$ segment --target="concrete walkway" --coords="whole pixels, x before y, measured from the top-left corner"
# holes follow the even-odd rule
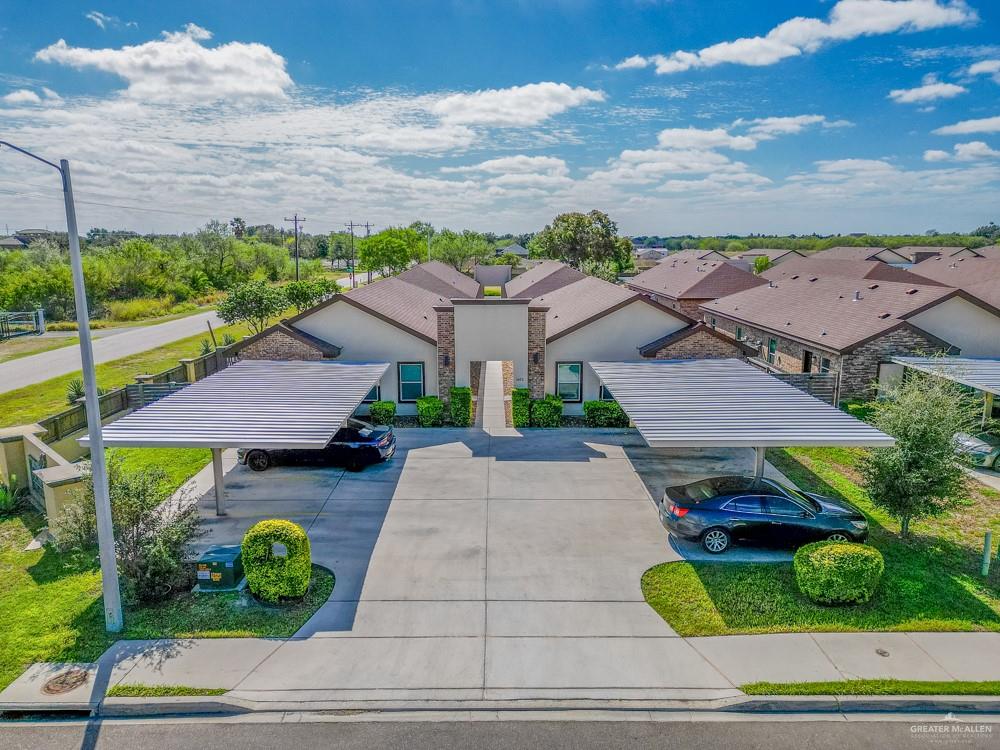
[[[504,391],[502,365],[501,361],[486,361],[484,369],[484,376],[479,397],[480,401],[477,411],[477,425],[483,428],[487,433],[492,434],[507,429],[504,399]]]
[[[207,322],[217,326],[225,325],[213,310],[154,325],[119,329],[118,333],[94,339],[93,346],[96,364],[125,357],[165,345],[177,340],[202,333],[208,338]],[[73,345],[25,357],[0,364],[0,394],[79,370],[81,366],[79,346]]]

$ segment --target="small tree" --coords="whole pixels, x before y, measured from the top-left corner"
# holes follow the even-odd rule
[[[233,286],[226,297],[218,305],[217,312],[224,321],[230,324],[241,322],[247,323],[253,333],[260,333],[266,328],[271,318],[280,314],[288,305],[288,299],[281,289],[261,280],[256,280]]]
[[[872,422],[880,429],[897,439],[893,447],[872,449],[860,462],[858,467],[873,503],[901,522],[901,536],[908,537],[911,520],[940,515],[957,503],[965,488],[965,476],[954,453],[953,434],[974,428],[977,408],[974,401],[959,385],[941,378],[914,374],[888,394],[888,398],[875,403]]]
[[[357,258],[359,269],[377,271],[385,277],[403,272],[418,255],[423,242],[420,236],[414,229],[390,228],[359,241],[357,245]]]
[[[772,267],[773,263],[769,257],[761,254],[754,259],[753,268],[755,274],[760,274]]]
[[[297,311],[301,312],[317,303],[327,292],[327,288],[325,284],[320,283],[313,281],[299,281],[292,282],[284,286],[284,292],[289,304],[295,306]]]

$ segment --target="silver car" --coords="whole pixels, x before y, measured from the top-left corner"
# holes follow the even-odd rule
[[[957,453],[966,457],[973,466],[1000,470],[1000,437],[986,433],[971,434],[967,433],[957,433],[953,439]]]

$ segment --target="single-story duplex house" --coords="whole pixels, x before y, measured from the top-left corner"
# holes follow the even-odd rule
[[[805,258],[792,260],[778,267],[768,269],[759,275],[765,279],[772,281],[803,276],[810,278],[816,276],[833,276],[874,281],[887,281],[899,283],[945,285],[920,275],[916,267],[909,270],[898,266],[891,265],[875,260],[847,260],[827,258],[814,255]]]
[[[960,353],[972,356],[1000,356],[1000,309],[962,290],[934,283],[913,284],[825,275],[797,274],[705,304],[703,309],[716,328],[758,347],[761,359],[777,369],[787,372],[839,373],[841,398],[871,396],[870,388],[878,376],[879,365],[894,355],[946,353]]]
[[[697,320],[702,318],[702,305],[715,299],[768,283],[763,279],[731,262],[714,260],[700,260],[694,257],[675,254],[653,267],[640,273],[626,282],[628,287],[647,296],[651,299]]]
[[[996,307],[1000,307],[1000,254],[995,259],[987,257],[965,257],[957,258],[940,256],[926,260],[913,268],[913,273],[942,284],[962,290]]]
[[[812,257],[848,260],[875,260],[885,263],[903,265],[911,263],[911,259],[907,256],[888,248],[879,247],[836,246],[813,254]]]
[[[994,260],[1000,260],[1000,245],[992,245],[978,248],[970,251],[975,253],[976,256]]]
[[[916,245],[912,246],[902,246],[894,249],[897,253],[909,258],[911,262],[918,263],[928,258],[936,256],[957,257],[977,257],[974,250],[964,246],[923,246]]]
[[[755,248],[734,256],[735,259],[748,262],[752,267],[758,257],[767,257],[773,266],[783,263],[789,260],[807,257],[802,253],[793,249],[769,248]]]
[[[414,266],[398,276],[387,278],[330,298],[240,344],[239,357],[246,359],[337,359],[341,361],[387,361],[393,364],[366,400],[396,400],[399,414],[416,414],[416,399],[427,394],[448,398],[451,386],[474,386],[480,362],[497,360],[511,363],[513,387],[528,387],[534,399],[554,392],[564,398],[566,414],[581,414],[583,401],[608,398],[597,377],[585,364],[589,361],[635,360],[641,357],[678,359],[746,357],[751,351],[743,344],[704,326],[639,292],[595,278],[556,261],[544,261],[504,284],[504,297],[484,297],[480,283],[446,265],[434,261]]]
[[[517,243],[508,245],[501,248],[497,248],[495,252],[496,256],[499,257],[506,254],[512,254],[520,258],[529,258],[529,250]]]

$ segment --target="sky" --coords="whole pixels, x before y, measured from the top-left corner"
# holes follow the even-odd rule
[[[345,222],[370,222],[378,228],[424,220],[436,226],[501,233],[538,231],[559,212],[602,209],[631,235],[967,231],[1000,217],[1000,7],[996,0],[514,0],[265,2],[182,0],[163,3],[0,1],[0,138],[71,165],[81,227],[129,228],[139,232],[190,231],[213,218],[282,225],[285,216],[305,215],[307,233],[341,230]],[[0,148],[0,229],[65,228],[57,175],[42,165]]]

